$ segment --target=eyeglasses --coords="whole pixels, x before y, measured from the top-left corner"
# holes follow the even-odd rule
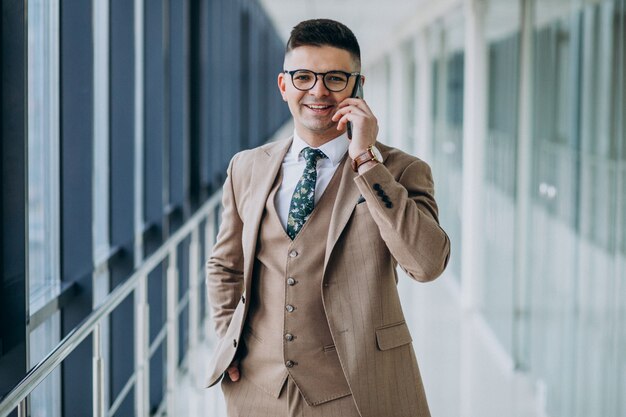
[[[351,73],[337,70],[323,73],[318,73],[310,70],[300,69],[289,71],[285,69],[284,73],[290,74],[294,87],[299,90],[304,91],[310,90],[317,84],[318,76],[322,76],[323,84],[329,91],[336,92],[342,91],[347,87],[350,77],[360,75],[360,73],[356,72]]]

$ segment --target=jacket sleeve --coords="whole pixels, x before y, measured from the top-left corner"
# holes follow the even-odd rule
[[[423,161],[416,159],[402,171],[397,180],[384,164],[378,164],[355,178],[355,182],[366,201],[371,214],[379,229],[382,238],[385,242],[391,254],[406,273],[411,277],[419,281],[430,281],[441,275],[448,262],[450,254],[450,240],[438,221],[438,209],[434,197],[434,186],[430,167]]]
[[[220,338],[224,336],[243,291],[243,260],[242,237],[243,223],[237,209],[233,183],[234,167],[237,155],[230,162],[227,172],[227,177],[223,189],[221,222],[218,235],[210,257],[206,266],[206,282],[208,298],[216,333]]]

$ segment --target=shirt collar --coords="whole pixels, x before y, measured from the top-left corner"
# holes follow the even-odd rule
[[[312,149],[318,149],[324,153],[334,165],[339,164],[349,147],[350,142],[345,131],[344,133],[317,148]],[[293,141],[289,152],[291,153],[294,158],[298,159],[301,157],[300,153],[304,148],[309,146],[304,140],[300,138],[295,130],[294,131]]]

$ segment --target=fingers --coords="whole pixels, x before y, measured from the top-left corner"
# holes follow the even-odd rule
[[[340,103],[337,107],[337,110],[333,116],[332,121],[337,122],[337,130],[343,130],[346,126],[348,122],[355,122],[362,127],[366,127],[366,130],[371,130],[372,125],[377,126],[377,120],[367,104],[365,103],[363,99],[351,98],[347,98]]]
[[[365,100],[361,98],[347,98],[342,101],[342,102],[338,104],[338,109],[341,109],[347,106],[353,106],[361,109],[369,113],[372,113],[371,110]]]
[[[333,122],[334,121],[338,121],[345,116],[349,115],[356,116],[366,117],[369,115],[361,109],[352,106],[348,106],[338,109],[332,117]],[[348,119],[351,120],[353,119]]]
[[[367,104],[363,99],[351,98],[346,98],[337,106],[337,110],[333,116],[332,120],[337,121],[344,115],[350,113],[360,114],[367,117],[368,116],[373,117],[373,113]]]
[[[228,374],[230,379],[234,382],[238,381],[240,377],[240,373],[238,365],[238,363],[233,362],[227,369]]]
[[[332,120],[338,122],[337,129],[341,130],[344,128],[348,121],[353,121],[361,119],[365,120],[366,119],[373,118],[373,115],[369,114],[361,109],[353,106],[347,106],[340,109],[333,115]]]
[[[361,116],[354,113],[347,113],[339,119],[337,126],[337,130],[342,130],[346,126],[349,121],[352,122],[362,117],[359,117]]]

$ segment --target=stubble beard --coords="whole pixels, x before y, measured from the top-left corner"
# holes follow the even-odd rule
[[[331,120],[332,115],[325,119],[309,117],[301,119],[301,124],[308,130],[312,132],[320,134],[334,130],[336,130],[337,123]]]

